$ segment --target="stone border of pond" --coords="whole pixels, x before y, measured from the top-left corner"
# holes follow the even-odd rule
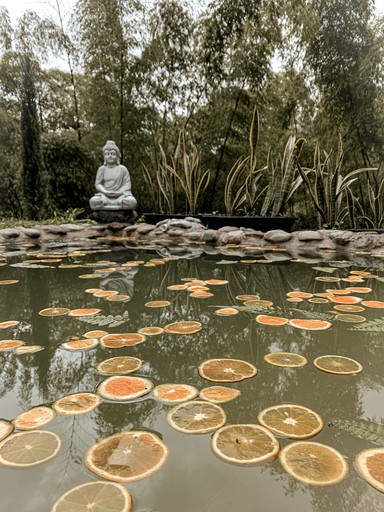
[[[206,228],[197,218],[187,217],[183,219],[167,219],[156,224],[140,223],[129,225],[121,223],[99,224],[78,224],[44,225],[28,228],[24,227],[0,230],[0,249],[7,251],[33,250],[48,245],[55,247],[76,246],[86,245],[90,242],[119,242],[130,248],[156,249],[168,256],[189,257],[196,257],[202,254],[218,254],[258,259],[262,256],[266,260],[283,262],[295,259],[301,259],[313,263],[340,260],[352,261],[358,266],[367,266],[384,267],[384,234],[375,231],[313,230],[296,231],[289,233],[282,230],[274,230],[263,232],[247,228],[241,228],[228,226],[215,230]]]

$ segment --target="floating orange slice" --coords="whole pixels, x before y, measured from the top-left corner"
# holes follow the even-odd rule
[[[28,431],[37,429],[49,423],[55,416],[55,411],[49,407],[42,406],[33,408],[28,411],[23,413],[13,420],[12,422],[16,429]]]
[[[180,284],[178,285],[171,285],[167,287],[168,290],[177,291],[179,291],[187,289],[187,285],[184,285]]]
[[[247,424],[239,424],[235,425],[226,425],[222,427],[213,434],[211,441],[211,448],[214,454],[226,462],[242,466],[256,466],[268,463],[276,459],[280,448],[279,443],[275,436],[267,429],[259,425]]]
[[[205,286],[206,282],[206,281],[196,279],[189,282],[187,282],[187,287],[194,286]]]
[[[362,305],[369,308],[375,308],[380,309],[384,308],[384,302],[380,301],[362,301],[361,304]]]
[[[209,285],[223,285],[228,284],[229,281],[225,280],[211,279],[210,280],[206,280],[205,283]]]
[[[348,472],[348,465],[344,457],[338,451],[331,447],[320,443],[300,441],[285,446],[281,451],[279,455],[280,462],[285,471],[297,480],[308,485],[319,486],[327,486],[337,484],[345,478]]]
[[[93,294],[97,292],[102,291],[100,288],[89,288],[85,290],[85,293]]]
[[[255,299],[251,300],[248,300],[244,302],[245,307],[246,306],[250,306],[250,307],[254,306],[267,307],[271,307],[273,304],[273,302],[271,301],[260,299]]]
[[[5,321],[0,323],[0,329],[3,329],[15,326],[20,324],[20,322],[18,321]]]
[[[85,455],[85,462],[88,469],[97,475],[105,479],[120,482],[131,482],[140,480],[153,474],[163,466],[168,458],[169,454],[169,449],[157,435],[147,431],[130,431],[114,435],[101,441],[90,448]]]
[[[362,365],[356,361],[350,358],[342,356],[334,355],[326,355],[316,358],[313,362],[314,366],[319,369],[325,372],[338,375],[351,375],[361,373],[363,369]]]
[[[260,299],[259,295],[253,295],[249,294],[251,295],[239,295],[235,297],[238,300],[243,301],[254,300],[258,300]]]
[[[158,335],[164,332],[164,329],[160,327],[153,326],[154,327],[150,326],[152,327],[148,327],[140,328],[137,333],[145,335],[152,336]]]
[[[154,386],[154,385],[150,380],[141,377],[121,376],[114,376],[106,379],[99,385],[97,391],[100,396],[107,399],[117,401],[126,401],[143,396],[149,393]]]
[[[220,316],[232,316],[238,314],[239,312],[238,310],[234,308],[229,307],[227,308],[221,308],[215,311],[216,314]]]
[[[12,350],[25,344],[26,343],[20,340],[1,340],[0,343],[0,351],[5,351]]]
[[[82,511],[91,510],[95,511],[108,510],[108,512],[130,512],[132,509],[132,498],[128,491],[122,485],[112,482],[89,482],[75,487],[67,492],[58,499],[51,510],[51,512],[57,512]],[[106,503],[108,508],[105,508]]]
[[[18,355],[22,355],[25,354],[38,352],[44,350],[44,347],[40,345],[28,345],[30,346],[23,345],[25,346],[20,346],[15,348],[14,352]]]
[[[128,295],[123,295],[123,294],[121,295],[115,295],[106,297],[106,301],[107,300],[111,302],[120,302],[127,301],[132,298]]]
[[[348,295],[351,293],[350,289],[326,289],[326,292],[332,295]]]
[[[318,304],[323,304],[328,303],[330,302],[328,298],[317,297],[313,297],[313,298],[308,299],[308,302]]]
[[[274,326],[282,326],[288,323],[288,319],[286,318],[274,316],[264,315],[258,315],[255,320],[259,323],[263,325]]]
[[[322,418],[314,411],[304,406],[293,404],[282,404],[269,407],[261,411],[258,416],[258,420],[262,425],[278,435],[292,439],[306,439],[314,436],[322,430],[323,426]]]
[[[167,422],[177,431],[188,434],[202,434],[212,432],[224,425],[226,421],[226,415],[223,409],[217,404],[197,400],[180,404],[172,408],[167,415]]]
[[[148,307],[154,308],[170,306],[168,305],[172,304],[168,301],[164,300],[160,300],[158,301],[152,301],[145,303],[145,306]]]
[[[304,299],[298,298],[288,298],[286,299],[288,302],[295,303],[299,303],[304,301]]]
[[[50,317],[66,315],[70,312],[70,308],[46,308],[42,310],[39,313],[40,316]]]
[[[173,404],[185,402],[193,399],[199,394],[199,390],[195,387],[190,385],[184,384],[161,384],[152,389],[152,393],[155,398],[160,401],[167,404]]]
[[[350,292],[355,293],[363,293],[363,294],[372,292],[372,288],[366,287],[349,287],[347,288]]]
[[[364,282],[364,279],[360,278],[362,277],[354,276],[349,276],[351,277],[343,278],[342,277],[342,281],[352,283],[360,282]],[[366,275],[365,277],[367,277]]]
[[[372,448],[364,450],[357,454],[355,461],[357,469],[363,478],[371,485],[380,492],[384,493],[384,448]]]
[[[303,356],[299,354],[294,353],[282,352],[274,352],[264,356],[264,360],[273,365],[283,367],[304,367],[307,363],[307,359]]]
[[[70,310],[68,314],[68,316],[78,317],[85,316],[92,316],[97,314],[101,312],[101,309],[91,308],[87,309],[78,309]]]
[[[0,283],[0,285],[8,285],[15,284],[19,282],[19,280],[1,280]]]
[[[318,276],[320,277],[315,277],[315,280],[322,282],[337,282],[341,281],[341,278],[337,277],[327,276]]]
[[[46,431],[35,430],[31,432],[23,432],[15,433],[5,438],[0,444],[0,464],[13,467],[26,468],[38,465],[51,459],[57,454],[61,447],[61,441],[58,435],[54,433]]]
[[[125,374],[132,373],[136,371],[142,367],[143,361],[135,357],[125,356],[118,357],[114,357],[103,361],[97,365],[97,371],[104,375],[120,375]]]
[[[118,295],[119,293],[118,291],[110,290],[102,290],[95,292],[93,295],[96,297],[108,297]]]
[[[328,329],[332,326],[331,322],[321,320],[313,319],[314,320],[308,319],[293,319],[289,320],[289,325],[290,325],[297,328],[307,330],[324,330]]]
[[[338,296],[334,297],[330,297],[330,301],[335,303],[344,304],[356,304],[362,301],[362,298],[358,297],[350,296]]]
[[[371,273],[366,271],[354,270],[355,271],[350,271],[351,276],[352,275],[356,275],[363,276],[370,275]]]
[[[202,389],[200,392],[200,398],[209,402],[216,403],[225,403],[234,399],[241,395],[241,391],[239,390],[222,386],[212,386]]]
[[[102,277],[100,275],[95,273],[96,274],[87,274],[79,275],[78,277],[81,279],[94,279]]]
[[[339,321],[345,322],[348,323],[361,323],[365,321],[366,321],[366,317],[360,315],[350,314],[337,314],[335,318]]]
[[[9,422],[5,420],[1,419],[0,420],[0,441],[1,441],[10,435],[14,429],[14,426]]]
[[[86,338],[88,339],[73,340],[75,341],[66,342],[61,344],[60,347],[66,350],[73,351],[83,350],[87,350],[92,349],[97,346],[99,342],[98,339],[90,339]]]
[[[118,334],[108,334],[100,338],[100,344],[106,348],[118,348],[134,346],[144,342],[146,339],[145,335],[138,333],[120,333]]]
[[[53,403],[52,408],[58,413],[64,415],[77,415],[89,412],[99,405],[101,401],[100,397],[93,393],[83,392],[69,395],[60,399]]]
[[[202,323],[195,321],[182,321],[166,325],[164,328],[165,331],[172,334],[180,334],[184,335],[189,334],[193,334],[199,332],[202,328]]]
[[[246,361],[235,359],[209,359],[199,365],[198,370],[201,377],[209,381],[216,382],[238,382],[248,378],[254,377],[258,371],[256,367]]]
[[[313,297],[313,295],[314,294],[305,292],[299,291],[292,291],[285,294],[289,297],[294,298],[302,298],[304,299]]]
[[[355,305],[337,305],[333,307],[335,310],[349,313],[349,312],[353,313],[354,312],[361,312],[366,310],[363,307]]]
[[[101,330],[92,330],[94,331],[89,331],[84,334],[84,338],[95,339],[97,339],[108,334],[108,332]]]
[[[214,294],[208,292],[203,290],[198,290],[191,293],[190,296],[196,298],[206,298],[214,296]]]

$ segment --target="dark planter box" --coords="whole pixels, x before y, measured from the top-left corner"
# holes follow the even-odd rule
[[[203,224],[209,228],[217,230],[218,229],[225,226],[250,228],[255,230],[264,232],[276,229],[281,229],[287,232],[291,232],[294,223],[296,219],[295,217],[288,217],[278,216],[274,217],[262,216],[238,216],[216,215],[209,215],[203,214],[197,215],[165,214],[143,214],[147,223],[155,224],[163,220],[170,219],[183,219],[188,216],[200,219]]]

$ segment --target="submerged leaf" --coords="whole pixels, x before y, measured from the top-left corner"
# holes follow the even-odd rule
[[[312,267],[312,269],[318,271],[322,272],[331,273],[332,273],[339,269],[335,267]]]
[[[356,325],[351,329],[354,330],[362,331],[377,332],[384,332],[384,317],[380,317],[382,318],[377,318],[363,323],[358,325]]]
[[[359,420],[334,420],[327,424],[331,427],[335,427],[341,430],[349,433],[358,437],[372,442],[379,445],[384,446],[384,425],[376,423],[371,421]]]

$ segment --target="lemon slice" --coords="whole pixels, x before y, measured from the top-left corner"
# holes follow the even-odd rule
[[[58,413],[64,415],[76,415],[86,413],[92,410],[101,403],[100,397],[92,393],[83,392],[69,395],[60,399],[53,403],[52,408]]]
[[[338,451],[331,447],[320,443],[300,441],[289,444],[280,451],[279,458],[281,464],[285,471],[299,481],[306,484],[316,486],[327,486],[337,484],[345,478],[348,472],[348,465],[344,457]]]
[[[118,482],[132,482],[142,479],[151,475],[160,469],[165,463],[169,455],[169,449],[161,439],[156,435],[150,432],[144,431],[130,431],[114,435],[101,441],[90,448],[85,455],[85,462],[88,469],[103,478]]]
[[[26,431],[38,429],[47,424],[55,417],[55,411],[49,407],[42,406],[33,408],[28,411],[23,413],[16,418],[12,421],[13,425],[19,430],[24,430]]]
[[[93,511],[123,512],[130,512],[132,509],[132,499],[130,494],[122,485],[112,482],[91,482],[77,486],[70,490],[60,497],[58,501],[52,507],[51,512],[83,512],[87,510]]]
[[[362,477],[375,488],[384,494],[384,448],[373,448],[371,449],[364,450],[357,454],[356,459],[355,457],[356,466]]]
[[[254,365],[245,361],[236,359],[211,359],[203,362],[198,368],[199,374],[206,380],[214,382],[238,382],[256,375],[258,370]]]
[[[46,431],[36,430],[32,432],[22,432],[13,434],[6,438],[0,442],[0,464],[15,467],[31,467],[46,462],[55,456],[61,448],[61,441],[58,435],[54,433]]]
[[[226,421],[226,415],[223,409],[218,405],[197,400],[180,404],[172,408],[167,415],[167,421],[174,429],[187,434],[202,434],[212,432],[224,425]]]
[[[313,362],[314,366],[319,369],[325,372],[338,375],[349,375],[361,373],[363,369],[362,365],[356,361],[350,358],[342,356],[334,355],[326,355],[316,358]]]
[[[211,447],[215,455],[227,462],[243,466],[255,466],[267,463],[276,459],[280,448],[279,443],[275,436],[267,429],[261,426],[252,424],[239,424],[235,425],[227,425],[222,427],[213,434],[211,441]]]
[[[292,439],[306,439],[314,436],[322,430],[323,426],[323,422],[319,414],[308,408],[300,405],[290,404],[282,404],[269,407],[261,411],[258,416],[259,423],[273,432],[278,435]]]

